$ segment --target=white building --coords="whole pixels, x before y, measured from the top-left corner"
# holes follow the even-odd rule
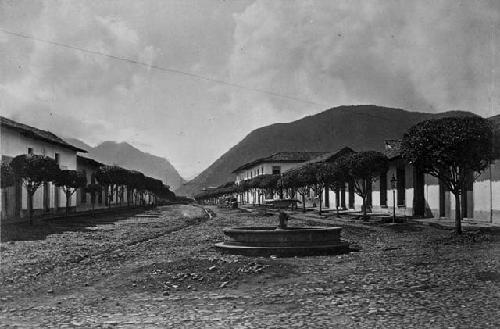
[[[385,152],[389,159],[389,166],[388,171],[377,178],[369,188],[373,191],[368,195],[367,204],[373,212],[392,213],[395,207],[397,215],[421,217],[446,218],[455,218],[455,196],[442,185],[437,178],[419,171],[400,156],[400,140],[387,140],[385,144]],[[480,220],[493,223],[500,223],[500,161],[498,157],[487,167],[461,197],[461,213],[464,218]],[[324,198],[323,204],[324,208],[335,208],[338,203],[340,209],[362,210],[362,199],[354,193],[354,189],[349,183],[338,194],[331,191],[324,191],[328,198]],[[391,179],[395,179],[395,187],[391,186]]]
[[[86,151],[69,144],[62,139],[50,132],[42,130],[10,120],[4,117],[0,117],[0,122],[1,146],[0,150],[2,162],[10,162],[15,156],[23,154],[32,154],[48,156],[55,159],[59,165],[61,169],[77,170],[77,152],[86,152]],[[27,194],[26,189],[21,182],[17,182],[13,187],[2,189],[1,206],[1,216],[2,220],[14,221],[27,217]],[[56,187],[51,183],[47,183],[39,187],[34,196],[33,201],[34,216],[39,216],[56,212],[65,208],[65,196],[61,188]],[[71,198],[71,205],[76,205],[76,193]]]
[[[386,141],[386,153],[390,160],[389,171],[380,177],[380,179],[373,184],[371,201],[374,211],[386,211],[392,214],[394,202],[396,205],[396,213],[407,216],[444,218],[455,218],[455,197],[436,177],[420,172],[412,165],[403,160],[399,153],[399,141]],[[464,218],[480,220],[493,223],[500,223],[500,160],[498,156],[479,176],[461,197],[461,213]],[[396,180],[396,188],[391,188],[391,180],[394,176]]]
[[[244,164],[233,171],[236,175],[235,183],[239,185],[241,181],[248,180],[261,175],[270,174],[280,174],[294,168],[299,166],[305,162],[322,155],[326,152],[278,152],[266,157],[257,159],[251,162]],[[238,201],[242,203],[263,203],[265,195],[255,190],[253,191],[247,191],[241,195],[238,196]]]

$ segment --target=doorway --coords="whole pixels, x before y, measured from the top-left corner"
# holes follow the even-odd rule
[[[424,173],[420,170],[414,166],[414,198],[413,200],[414,216],[422,217],[425,216],[425,205],[424,182]]]

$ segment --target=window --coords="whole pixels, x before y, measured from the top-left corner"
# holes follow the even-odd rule
[[[59,153],[55,153],[54,158],[57,164],[61,163],[60,162],[60,157]]]
[[[280,166],[273,166],[272,169],[272,174],[280,174],[281,172],[281,170]]]
[[[28,155],[33,155],[33,148],[29,147],[28,148]]]

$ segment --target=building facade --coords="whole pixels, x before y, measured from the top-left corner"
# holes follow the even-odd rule
[[[385,145],[385,153],[389,159],[388,171],[377,177],[369,187],[370,192],[367,198],[368,210],[374,213],[387,214],[392,214],[394,210],[398,216],[428,217],[439,218],[455,218],[455,199],[453,194],[435,177],[420,171],[401,157],[400,152],[400,140],[386,140]],[[495,223],[500,223],[500,158],[497,154],[496,159],[490,163],[488,167],[479,174],[475,173],[478,177],[461,197],[461,212],[466,219],[472,219]],[[347,147],[335,152],[328,153],[314,152],[280,152],[265,158],[258,159],[237,168],[234,172],[236,176],[236,184],[263,174],[280,174],[311,163],[336,161],[334,159],[354,151]],[[354,184],[348,183],[338,191],[325,189],[321,198],[322,206],[325,210],[339,208],[344,210],[361,211],[363,203],[361,197],[354,192]],[[256,204],[263,203],[265,195],[257,189],[251,189],[239,195],[238,202]],[[319,206],[320,199],[311,188],[305,197],[306,207],[315,207]],[[297,195],[291,195],[285,191],[284,197],[302,199]]]
[[[371,191],[367,200],[367,205],[372,212],[393,214],[394,208],[398,216],[430,217],[435,218],[455,218],[455,199],[453,194],[435,177],[420,171],[401,157],[399,151],[400,141],[388,140],[385,144],[385,152],[389,159],[389,167],[387,172],[382,174],[370,185]],[[497,157],[485,170],[480,173],[474,183],[468,186],[467,190],[461,197],[461,212],[464,218],[484,221],[492,223],[500,223],[500,161]],[[346,184],[345,188],[337,193],[330,191],[326,191],[328,198],[324,199],[323,204],[324,208],[336,208],[337,204],[342,209],[361,210],[363,200],[355,193],[353,188],[350,184]]]
[[[19,123],[0,116],[1,152],[2,162],[9,162],[18,155],[25,154],[44,155],[55,159],[61,169],[76,170],[77,166],[77,152],[86,152],[86,151],[69,144],[52,133]],[[11,187],[2,189],[1,206],[1,219],[7,221],[13,221],[20,220],[28,216],[28,211],[27,192],[21,181],[17,181],[15,185]],[[35,193],[33,199],[33,212],[35,216],[43,216],[65,211],[66,203],[65,195],[61,188],[57,187],[53,183],[49,182],[39,187]],[[72,205],[76,206],[76,195],[73,195],[70,201]]]
[[[251,162],[244,164],[233,171],[236,176],[235,182],[238,186],[242,181],[249,180],[255,177],[268,174],[281,174],[289,170],[296,168],[305,162],[322,155],[326,152],[278,152],[266,157],[257,159]],[[254,189],[238,195],[238,202],[243,203],[262,204],[266,198],[271,198],[274,196],[267,196],[261,191],[257,189]]]

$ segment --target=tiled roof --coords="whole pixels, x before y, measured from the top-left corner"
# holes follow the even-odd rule
[[[54,134],[48,131],[38,129],[12,120],[4,117],[0,115],[0,127],[7,127],[21,132],[24,136],[33,138],[38,139],[70,149],[79,152],[83,152],[87,153],[87,151],[74,146],[68,143]]]
[[[77,163],[80,163],[85,164],[91,166],[99,167],[104,165],[104,164],[97,161],[93,159],[81,156],[82,155],[77,155]]]
[[[239,167],[232,172],[235,173],[252,167],[258,164],[264,163],[275,162],[292,163],[299,162],[297,163],[305,162],[317,157],[325,154],[327,152],[278,152],[269,156],[257,159],[251,162],[245,164]]]
[[[338,158],[347,154],[355,152],[350,148],[348,147],[343,147],[343,148],[334,152],[329,152],[316,157],[304,163],[305,164],[317,163],[328,162],[332,162]]]
[[[393,159],[400,156],[400,154],[401,140],[385,140],[385,145],[384,152],[383,152],[389,159]]]

